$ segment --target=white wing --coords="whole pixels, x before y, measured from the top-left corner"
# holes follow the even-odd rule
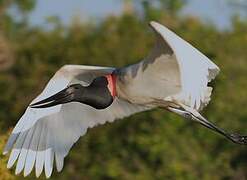
[[[204,106],[209,102],[212,88],[207,86],[208,82],[215,78],[219,71],[219,68],[204,55],[191,45],[164,26],[156,22],[151,22],[150,25],[158,35],[158,43],[163,43],[169,46],[173,52],[176,58],[175,58],[179,66],[180,77],[181,79],[182,91],[178,94],[176,98],[193,108],[200,109]]]
[[[29,175],[34,166],[35,168],[37,178],[42,172],[44,167],[45,171],[46,177],[50,177],[53,169],[53,162],[56,162],[57,171],[62,171],[64,159],[72,146],[78,139],[78,138],[86,133],[87,129],[106,122],[111,122],[117,119],[125,117],[137,112],[143,111],[148,109],[147,107],[131,104],[123,100],[116,98],[110,107],[103,110],[98,110],[86,105],[78,103],[71,103],[43,109],[36,109],[28,108],[15,127],[6,145],[3,153],[5,154],[12,149],[7,167],[11,168],[17,160],[16,170],[16,174],[19,174],[24,169],[24,176]],[[32,103],[33,103],[46,98],[58,92],[63,89],[68,85],[74,83],[80,83],[87,86],[95,77],[111,73],[115,69],[113,68],[88,66],[66,65],[58,71],[50,81],[44,90]]]

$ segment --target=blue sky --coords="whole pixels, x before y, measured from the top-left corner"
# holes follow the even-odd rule
[[[31,13],[30,18],[31,23],[35,25],[40,25],[44,24],[46,17],[49,16],[55,15],[59,17],[65,24],[69,23],[73,16],[79,16],[82,21],[84,20],[88,20],[90,18],[102,18],[110,14],[117,14],[121,13],[122,7],[121,1],[119,0],[103,0],[105,1],[97,0],[43,0],[37,0],[37,2],[35,10]]]
[[[105,1],[97,0],[44,0],[38,0],[35,10],[31,13],[30,18],[30,22],[34,25],[44,25],[46,17],[55,15],[61,18],[62,22],[68,24],[73,16],[79,16],[82,21],[87,20],[91,18],[97,19],[102,18],[110,14],[120,14],[122,9],[122,0],[103,0]],[[226,0],[189,0],[188,5],[184,8],[182,12],[183,14],[197,16],[206,22],[212,22],[221,28],[229,27],[230,23],[231,16],[236,12],[229,8],[226,4]]]

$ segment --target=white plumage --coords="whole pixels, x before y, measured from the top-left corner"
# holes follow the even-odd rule
[[[8,141],[4,150],[4,154],[11,151],[7,167],[11,168],[17,161],[16,174],[24,171],[24,176],[29,175],[34,167],[37,178],[44,169],[46,177],[50,177],[53,170],[53,164],[56,164],[57,171],[61,171],[63,167],[64,159],[72,146],[78,139],[78,138],[86,133],[88,128],[128,116],[135,113],[157,107],[161,107],[167,109],[183,116],[191,118],[212,129],[218,129],[201,116],[198,112],[209,102],[212,88],[207,86],[208,82],[215,78],[219,71],[218,67],[199,51],[178,36],[162,25],[156,22],[150,22],[151,26],[157,34],[157,42],[149,56],[139,63],[126,67],[118,69],[108,67],[104,67],[73,65],[66,65],[59,70],[49,82],[44,90],[38,97],[33,100],[31,104],[42,100],[49,97],[65,88],[69,85],[79,83],[85,86],[89,85],[96,77],[103,76],[115,72],[117,76],[116,86],[117,96],[111,105],[105,109],[99,110],[87,105],[75,102],[40,109],[28,108],[15,127]],[[232,140],[224,131],[219,132]]]
[[[190,107],[194,107],[199,110],[201,103],[205,102],[205,96],[208,96],[208,90],[207,83],[214,79],[219,72],[219,68],[204,55],[191,45],[165,27],[155,22],[151,22],[151,25],[159,34],[169,45],[172,49],[176,57],[176,59],[179,65],[180,77],[181,77],[182,91],[178,96],[181,100],[185,100],[184,104],[190,105]]]

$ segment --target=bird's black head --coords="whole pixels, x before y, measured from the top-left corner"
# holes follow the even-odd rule
[[[33,108],[45,108],[61,104],[63,104],[71,102],[79,102],[93,107],[97,109],[102,109],[106,108],[112,104],[114,98],[111,94],[107,86],[108,86],[108,81],[106,77],[102,76],[95,78],[89,86],[83,86],[80,84],[73,84],[69,86],[63,90],[59,92],[54,95],[43,100],[30,105]]]

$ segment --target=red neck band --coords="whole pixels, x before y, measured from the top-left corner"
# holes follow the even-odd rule
[[[116,96],[116,75],[112,74],[105,75],[106,79],[107,77],[108,84],[108,88],[113,98]]]

